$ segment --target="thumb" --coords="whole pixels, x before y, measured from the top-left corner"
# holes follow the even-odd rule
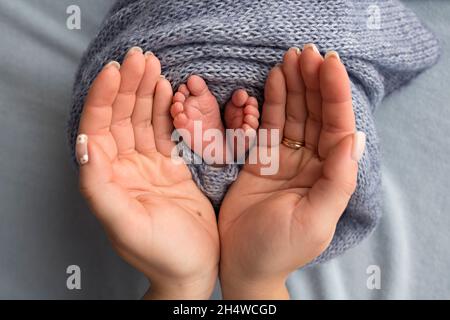
[[[112,169],[111,162],[107,155],[103,150],[93,139],[89,139],[86,134],[79,134],[76,140],[76,157],[80,167],[79,170],[80,188],[84,194],[84,192],[89,193],[89,190],[92,190],[111,181],[112,175]]]
[[[310,208],[303,208],[299,211],[311,216],[305,218],[309,221],[322,225],[326,224],[335,227],[340,217],[346,208],[351,197],[356,188],[357,181],[358,163],[362,156],[365,148],[365,141],[366,137],[363,132],[357,132],[346,137],[331,150],[324,162],[322,171],[322,175],[319,179],[313,186],[307,195],[309,201],[305,201],[304,205]]]
[[[79,175],[80,191],[87,200],[92,211],[106,226],[112,227],[123,214],[128,211],[129,197],[123,188],[112,181],[112,167],[111,160],[98,143],[84,134],[80,134],[77,138],[76,143],[76,154],[77,160],[80,166]]]

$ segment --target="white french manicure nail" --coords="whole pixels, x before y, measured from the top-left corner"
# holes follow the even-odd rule
[[[365,133],[361,131],[357,131],[354,135],[353,138],[353,142],[351,156],[353,160],[358,162],[362,157],[364,153],[366,141],[366,137]]]
[[[328,51],[325,55],[325,59],[333,57],[331,58],[335,58],[340,61],[340,57],[338,53],[339,52],[333,51]]]
[[[119,71],[121,66],[118,62],[113,60],[106,64],[105,68],[107,68],[111,66],[112,66],[118,69]]]
[[[143,49],[137,46],[130,48],[127,53],[126,56],[127,56],[134,53],[138,52],[143,53]]]
[[[310,48],[312,48],[314,52],[318,53],[316,54],[320,54],[320,53],[316,45],[312,43],[307,43],[309,44],[305,44],[303,50]]]
[[[88,150],[87,143],[88,145],[88,136],[84,134],[79,134],[76,140],[76,153],[77,159],[80,165],[84,165],[89,161]]]
[[[87,163],[89,159],[88,160],[88,155],[84,155],[79,159],[80,165],[83,165]]]
[[[295,50],[297,55],[298,55],[302,52],[301,51],[298,47],[293,47],[289,48]]]

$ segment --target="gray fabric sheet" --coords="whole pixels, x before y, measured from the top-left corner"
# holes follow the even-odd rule
[[[77,190],[77,180],[71,165],[65,139],[65,128],[70,102],[72,81],[79,59],[113,0],[24,0],[16,1],[0,0],[0,148],[0,298],[52,298],[71,299],[115,298],[135,299],[142,295],[147,285],[146,279],[120,259],[110,247],[100,225],[89,212]],[[380,225],[371,237],[342,256],[326,264],[297,272],[290,277],[288,285],[293,298],[300,299],[381,299],[450,298],[450,146],[448,142],[450,131],[450,91],[448,85],[450,70],[450,20],[450,1],[408,1],[406,2],[442,40],[443,55],[439,64],[413,81],[406,87],[387,98],[376,114],[384,155],[383,175],[384,195],[384,210]],[[74,3],[81,8],[82,19],[81,30],[66,29],[66,8]],[[66,287],[66,267],[74,264],[80,266],[82,289],[70,291]],[[367,267],[375,264],[381,269],[381,289],[367,289]]]

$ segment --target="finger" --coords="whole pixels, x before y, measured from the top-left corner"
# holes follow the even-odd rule
[[[120,84],[120,66],[117,62],[113,61],[106,65],[96,78],[93,83],[86,98],[86,101],[81,116],[78,132],[90,135],[95,135],[97,140],[103,147],[111,160],[117,155],[117,148],[114,140],[111,134],[110,127],[112,115],[112,105],[117,95]]]
[[[287,96],[286,117],[286,121],[284,131],[284,136],[292,140],[299,141],[304,141],[304,136],[307,112],[306,109],[306,102],[305,87],[301,73],[299,59],[301,54],[298,48],[291,48],[286,52],[282,66],[283,72],[286,78]]]
[[[171,139],[174,128],[169,110],[171,105],[172,97],[172,89],[170,83],[164,79],[160,79],[157,84],[156,89],[153,108],[153,116],[152,120],[154,131],[156,146],[157,150],[162,154],[166,156],[170,156],[172,150],[175,146],[175,144]]]
[[[135,145],[136,150],[141,153],[144,154],[152,152],[156,150],[152,121],[152,112],[156,87],[156,85],[160,78],[161,68],[159,60],[152,53],[146,53],[145,58],[146,61],[144,74],[136,94],[136,101],[131,121],[134,129]]]
[[[300,67],[306,89],[306,95],[307,115],[305,131],[305,146],[313,152],[317,152],[318,148],[318,144],[322,123],[322,112],[321,108],[322,102],[320,90],[319,71],[323,61],[323,59],[315,45],[311,44],[306,44],[302,52],[300,58]]]
[[[76,151],[78,159],[86,159],[80,162],[79,179],[80,190],[88,202],[90,207],[99,220],[109,229],[114,229],[114,226],[123,225],[123,221],[130,210],[130,199],[128,193],[121,187],[113,182],[112,164],[107,155],[99,144],[94,141],[96,140],[85,135],[79,135],[77,139]]]
[[[76,145],[76,152],[77,160],[80,166],[79,174],[80,180],[80,187],[84,190],[89,190],[94,189],[98,186],[108,183],[112,181],[112,168],[111,161],[100,145],[95,140],[93,136],[89,136],[85,134],[81,134],[77,136]]]
[[[312,223],[308,227],[314,228],[322,225],[325,226],[335,227],[340,217],[344,211],[356,187],[357,179],[358,163],[364,151],[365,145],[365,135],[361,132],[346,136],[337,146],[331,150],[329,155],[324,162],[322,171],[322,175],[312,187],[306,196],[306,201],[300,201],[299,206],[296,211],[299,218],[306,223]]]
[[[119,92],[113,105],[113,109],[111,125],[111,131],[118,148],[118,154],[121,155],[127,154],[135,151],[135,144],[133,127],[131,122],[131,118],[134,108],[136,100],[136,93],[144,73],[145,65],[145,60],[141,49],[137,47],[133,47],[127,54],[125,58],[120,71],[121,75],[121,83]]]
[[[280,67],[276,66],[270,71],[266,81],[264,94],[265,98],[264,104],[262,110],[261,129],[265,129],[268,131],[267,146],[278,145],[281,141],[281,140],[285,122],[286,94],[286,85],[284,76]],[[278,134],[279,138],[278,141],[270,141],[271,131],[274,130],[278,130]]]
[[[330,150],[346,136],[352,133],[356,130],[355,125],[355,118],[353,110],[350,83],[345,67],[341,62],[337,53],[331,50],[326,56],[325,60],[320,69],[320,89],[322,97],[322,127],[319,142],[319,154],[321,158],[326,158]]]

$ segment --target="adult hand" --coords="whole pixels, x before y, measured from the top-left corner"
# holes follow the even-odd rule
[[[261,175],[261,169],[268,166],[260,163],[245,165],[236,182],[232,185],[225,198],[219,216],[219,229],[221,244],[220,278],[224,297],[233,299],[288,298],[285,282],[290,273],[311,261],[326,249],[333,237],[336,225],[356,187],[358,162],[364,150],[365,138],[363,133],[355,133],[355,123],[349,79],[344,66],[335,52],[330,52],[324,60],[314,45],[306,45],[302,53],[292,48],[285,55],[283,64],[272,69],[266,83],[261,129],[279,130],[281,139],[258,145],[250,151],[260,155],[264,148],[279,153],[279,171],[272,175]],[[305,146],[297,150],[288,147],[281,143],[283,136],[294,141],[304,141]]]
[[[170,157],[174,143],[170,140],[173,128],[169,112],[172,98],[172,90],[168,81],[161,78],[160,61],[150,53],[143,55],[141,48],[132,48],[127,55],[122,66],[115,62],[110,63],[100,72],[89,91],[81,118],[76,149],[80,167],[79,175],[81,192],[87,200],[93,212],[102,223],[116,251],[129,263],[142,272],[150,279],[151,286],[146,298],[191,299],[209,298],[217,279],[219,256],[219,241],[215,213],[209,201],[196,186],[186,165],[173,162]]]

